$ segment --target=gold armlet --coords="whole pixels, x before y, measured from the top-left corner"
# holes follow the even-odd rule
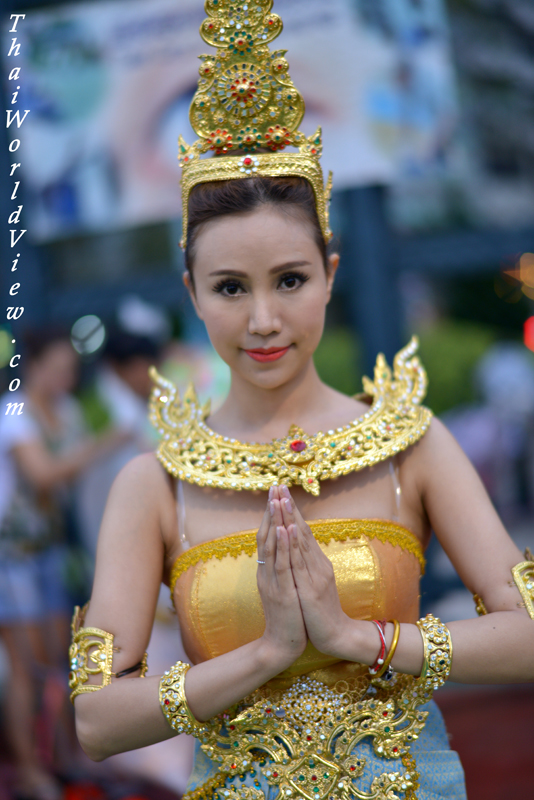
[[[525,555],[526,560],[512,568],[512,572],[513,580],[517,587],[521,595],[523,601],[522,605],[526,608],[527,612],[532,619],[534,619],[534,558],[527,548]]]
[[[179,661],[171,669],[165,672],[160,681],[159,690],[159,700],[164,715],[172,728],[178,733],[184,733],[199,736],[206,732],[206,725],[198,722],[193,715],[188,705],[184,689],[185,675],[190,668],[189,664]]]
[[[415,683],[417,690],[421,696],[431,695],[434,690],[440,688],[448,678],[452,664],[453,647],[449,630],[440,620],[431,614],[427,614],[427,616],[416,623],[423,639],[424,655],[424,660],[420,678]]]
[[[113,662],[113,653],[119,651],[114,646],[114,635],[100,629],[92,627],[82,627],[88,606],[88,603],[81,609],[76,605],[71,625],[71,644],[69,650],[70,671],[68,684],[71,691],[70,697],[71,703],[79,694],[93,692],[110,685],[112,677],[121,677],[141,669],[141,677],[145,677],[147,670],[147,653],[144,654],[142,661],[133,667],[124,670],[116,674],[112,672]],[[87,684],[90,675],[102,675],[102,680],[100,684]]]
[[[473,594],[473,598],[475,605],[475,609],[478,616],[483,616],[488,614],[488,613],[483,600],[481,596],[477,594]]]

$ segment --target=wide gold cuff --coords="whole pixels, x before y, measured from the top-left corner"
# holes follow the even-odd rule
[[[453,647],[449,630],[440,620],[431,614],[427,614],[427,616],[416,623],[422,636],[424,649],[424,660],[420,678],[416,682],[417,689],[421,694],[431,693],[442,686],[448,678],[452,664]]]
[[[523,604],[531,618],[534,619],[534,558],[528,547],[525,553],[525,560],[512,568],[512,572],[513,580],[522,596]]]
[[[164,715],[172,728],[178,733],[185,733],[196,736],[200,736],[206,732],[206,726],[195,719],[188,705],[184,689],[185,675],[190,668],[189,664],[179,661],[171,669],[165,672],[160,681],[159,692],[160,704]]]
[[[79,694],[93,692],[110,685],[112,677],[119,677],[140,669],[141,677],[145,677],[147,670],[147,654],[145,653],[141,662],[134,667],[116,674],[112,671],[113,667],[113,653],[120,650],[114,647],[114,635],[98,628],[90,627],[82,627],[88,606],[88,603],[81,609],[76,605],[71,625],[71,644],[69,650],[70,671],[68,684],[71,691],[70,697],[71,703]],[[87,683],[91,675],[102,675],[102,680],[100,684],[91,684]]]

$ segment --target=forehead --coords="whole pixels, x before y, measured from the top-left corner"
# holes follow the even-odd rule
[[[198,234],[195,246],[195,271],[213,265],[214,258],[219,266],[241,264],[273,266],[273,264],[305,259],[321,261],[321,255],[314,238],[313,226],[294,207],[280,208],[268,205],[264,205],[250,212],[223,216],[207,222]]]

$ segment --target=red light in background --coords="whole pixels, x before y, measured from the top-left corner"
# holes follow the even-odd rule
[[[525,321],[524,326],[524,345],[532,351],[534,351],[534,315]]]

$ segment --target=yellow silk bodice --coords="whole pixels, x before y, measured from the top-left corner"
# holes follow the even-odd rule
[[[170,587],[179,621],[185,650],[194,664],[223,654],[261,637],[265,624],[262,606],[256,583],[256,531],[245,531],[194,546],[186,551],[176,560],[171,573]],[[309,521],[309,525],[318,543],[333,565],[338,590],[343,610],[353,619],[397,619],[401,622],[415,623],[419,616],[419,579],[424,566],[424,558],[420,542],[408,529],[387,520],[333,519]],[[354,662],[342,662],[321,653],[309,643],[306,650],[295,663],[272,682],[277,688],[284,689],[298,675],[307,674],[329,685],[346,678],[357,678],[368,671],[368,667]]]

